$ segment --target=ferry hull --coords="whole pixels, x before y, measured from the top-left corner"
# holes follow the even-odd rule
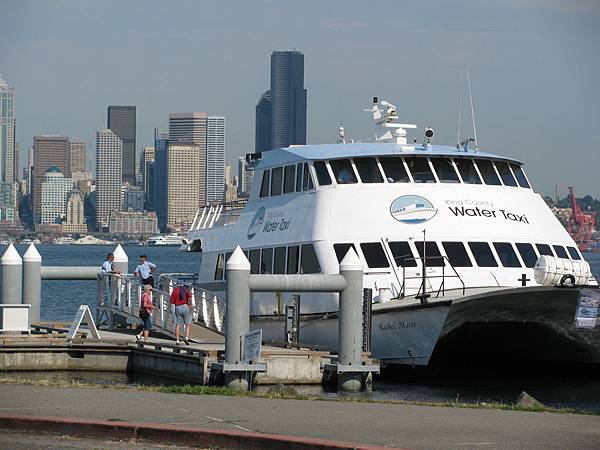
[[[437,367],[452,365],[471,360],[488,360],[497,363],[503,361],[537,361],[600,364],[600,330],[592,331],[576,329],[574,325],[580,288],[564,289],[548,287],[533,287],[489,291],[483,294],[465,296],[443,301],[431,301],[427,304],[402,306],[401,301],[392,301],[382,305],[376,305],[372,315],[371,344],[372,356],[388,364]],[[300,342],[329,349],[336,349],[338,324],[336,315],[332,314],[329,318],[319,319],[315,316],[306,316],[301,321]],[[251,328],[262,328],[266,342],[280,342],[284,340],[284,320],[269,316],[254,316],[251,321]]]

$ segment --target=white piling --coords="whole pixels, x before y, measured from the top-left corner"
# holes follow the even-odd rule
[[[0,259],[1,293],[0,303],[5,304],[22,304],[22,260],[13,244],[10,244]]]
[[[128,257],[126,253],[119,243],[113,252],[114,256],[113,265],[115,271],[120,273],[125,274],[129,273],[128,266],[128,261],[129,263]]]
[[[30,244],[27,250],[23,256],[23,285],[22,289],[23,297],[23,304],[31,304],[30,313],[30,322],[40,322],[41,296],[41,272],[42,258],[34,244]]]

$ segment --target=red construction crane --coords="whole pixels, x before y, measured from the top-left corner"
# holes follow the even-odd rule
[[[568,222],[568,231],[577,244],[580,250],[583,251],[588,250],[592,243],[591,237],[596,225],[595,214],[593,213],[583,212],[576,202],[574,187],[568,187],[572,203],[572,212]]]

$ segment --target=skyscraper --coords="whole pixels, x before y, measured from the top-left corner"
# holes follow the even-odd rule
[[[174,231],[186,231],[190,226],[201,204],[203,185],[199,170],[202,150],[196,143],[179,140],[175,142],[169,142],[168,149],[168,171],[167,228]]]
[[[168,131],[162,128],[155,128],[154,138],[155,158],[153,174],[153,186],[151,189],[153,193],[153,200],[152,202],[158,218],[158,225],[161,230],[165,230],[167,221],[167,204],[168,198],[167,194],[168,188],[168,151],[169,135]]]
[[[225,185],[224,180],[225,172],[225,117],[219,116],[208,116],[207,129],[206,152],[206,196],[204,204],[223,201]]]
[[[145,205],[146,209],[153,209],[154,194],[153,189],[154,185],[153,180],[153,176],[155,157],[155,147],[151,146],[144,146],[142,152],[141,160],[142,182],[142,187],[145,197]]]
[[[276,51],[271,54],[271,85],[270,92],[272,108],[271,113],[271,148],[286,147],[290,145],[297,145],[306,144],[306,126],[307,92],[304,88],[304,55],[296,50],[293,51]]]
[[[41,215],[41,186],[44,176],[50,167],[54,166],[58,168],[66,177],[70,177],[70,146],[68,137],[43,135],[34,137],[34,157],[32,186],[33,202],[33,213],[35,223],[40,223]]]
[[[96,158],[97,175],[96,188],[96,213],[98,229],[101,231],[109,227],[109,218],[112,211],[122,211],[122,196],[121,192],[122,184],[122,160],[123,144],[120,138],[111,129],[105,129],[97,132],[97,138],[96,145],[97,149]]]
[[[255,152],[263,152],[271,149],[272,135],[271,123],[272,119],[271,114],[272,109],[271,96],[271,91],[266,91],[261,97],[255,108]]]
[[[66,215],[67,197],[73,188],[73,181],[69,178],[65,178],[63,173],[56,167],[54,166],[49,168],[44,176],[41,189],[41,223],[52,224],[61,223],[61,219]]]
[[[16,120],[14,115],[15,105],[14,99],[15,97],[15,92],[13,87],[9,86],[7,82],[0,77],[0,182],[14,182],[17,178],[17,174],[14,167],[18,165],[18,160],[15,156],[15,136]]]
[[[254,172],[253,170],[247,170],[247,163],[245,157],[238,157],[238,195],[241,196],[249,194]]]
[[[122,176],[123,182],[128,182],[132,185],[135,185],[136,150],[136,106],[114,106],[112,105],[108,107],[108,129],[112,130],[121,140],[123,144]]]
[[[62,233],[87,233],[87,226],[85,223],[84,206],[84,202],[78,189],[70,192],[66,205],[66,217],[62,224]]]
[[[86,142],[80,139],[70,139],[70,172],[86,172]]]

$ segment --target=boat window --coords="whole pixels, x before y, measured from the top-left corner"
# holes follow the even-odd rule
[[[501,185],[500,179],[499,179],[497,174],[491,161],[487,160],[477,160],[477,166],[482,177],[486,185]]]
[[[526,267],[530,268],[534,267],[536,262],[538,258],[532,245],[528,243],[515,243],[516,246]]]
[[[315,170],[316,174],[319,185],[323,186],[324,185],[331,185],[332,183],[329,173],[325,164],[323,161],[316,161],[313,163]],[[307,178],[306,166],[305,171],[304,177]],[[304,190],[306,190],[306,182],[304,185]]]
[[[295,177],[296,165],[290,165],[285,167],[284,174],[284,193],[294,192],[295,188]]]
[[[380,162],[384,171],[386,179],[389,183],[409,183],[410,179],[407,173],[403,162],[401,158],[395,157],[381,157]]]
[[[273,248],[266,248],[261,250],[261,255],[260,274],[271,274],[273,269]]]
[[[304,163],[303,185],[303,190],[310,190],[314,189],[314,186],[312,177],[309,170],[309,167],[308,163]]]
[[[522,167],[516,164],[511,164],[510,167],[511,167],[514,174],[520,187],[526,188],[530,188],[530,186],[526,178],[523,170]]]
[[[357,179],[351,164],[350,160],[346,159],[341,159],[339,160],[331,160],[330,165],[337,183],[340,184],[352,184],[357,183]]]
[[[347,253],[350,248],[352,248],[356,251],[354,244],[350,243],[337,243],[333,245],[333,246],[338,262],[339,263],[340,263]]]
[[[469,242],[468,244],[471,251],[472,252],[476,262],[479,267],[497,267],[498,265],[496,260],[487,242]]]
[[[271,184],[270,195],[273,196],[281,195],[282,191],[282,187],[283,169],[281,166],[276,168],[272,169],[272,175]]]
[[[222,280],[224,275],[224,255],[222,254],[218,254],[216,264],[214,278],[214,280]]]
[[[564,248],[564,247],[558,245],[554,245],[552,246],[555,252],[557,257],[562,258],[568,259],[568,256],[566,251]]]
[[[260,266],[260,251],[259,249],[249,250],[249,256],[248,258],[250,262],[251,270],[251,274],[257,274],[261,271],[259,270]]]
[[[435,178],[432,171],[427,159],[425,158],[406,158],[405,160],[407,164],[409,170],[415,183],[435,183]]]
[[[378,241],[373,243],[361,243],[360,246],[364,255],[366,261],[369,268],[385,268],[389,267],[389,263],[386,257],[382,247]]]
[[[444,266],[444,259],[441,254],[438,247],[437,242],[427,241],[425,244],[425,248],[426,252],[425,257],[425,262],[426,266],[431,267],[439,267]],[[420,257],[423,258],[423,241],[415,241],[415,247],[416,247]]]
[[[270,170],[264,170],[263,175],[260,193],[260,197],[267,197],[269,194],[269,192]]]
[[[302,171],[303,167],[303,163],[298,163],[297,166],[296,172],[297,172],[295,188],[296,192],[300,192],[302,189],[303,172]]]
[[[354,162],[360,177],[362,183],[383,183],[383,179],[375,158],[355,158]]]
[[[581,258],[576,248],[571,246],[568,246],[567,249],[572,260],[580,260]]]
[[[274,267],[273,274],[286,274],[286,247],[276,247],[274,253]]]
[[[496,251],[501,262],[504,267],[522,267],[515,252],[511,244],[503,242],[495,242],[493,244]]]
[[[535,244],[539,254],[541,257],[541,255],[554,256],[550,246],[546,244]]]
[[[462,242],[442,242],[442,245],[450,262],[452,266],[457,267],[472,267],[471,261]]]
[[[299,250],[299,246],[289,246],[287,254],[287,274],[298,274]]]
[[[393,242],[389,242],[388,244],[392,253],[395,263],[397,267],[416,267],[417,263],[415,259],[411,249],[408,242],[404,241],[397,241]]]
[[[482,184],[481,180],[476,170],[473,160],[469,159],[455,159],[455,162],[458,168],[460,174],[464,183],[469,184]]]
[[[315,273],[320,273],[321,270],[316,253],[312,244],[305,244],[301,246],[301,272],[306,274]]]
[[[518,186],[507,163],[503,162],[495,161],[496,168],[497,168],[500,175],[504,184],[504,185],[514,187]]]
[[[459,183],[459,178],[450,159],[444,158],[431,158],[431,161],[437,174],[439,181],[443,183]]]

